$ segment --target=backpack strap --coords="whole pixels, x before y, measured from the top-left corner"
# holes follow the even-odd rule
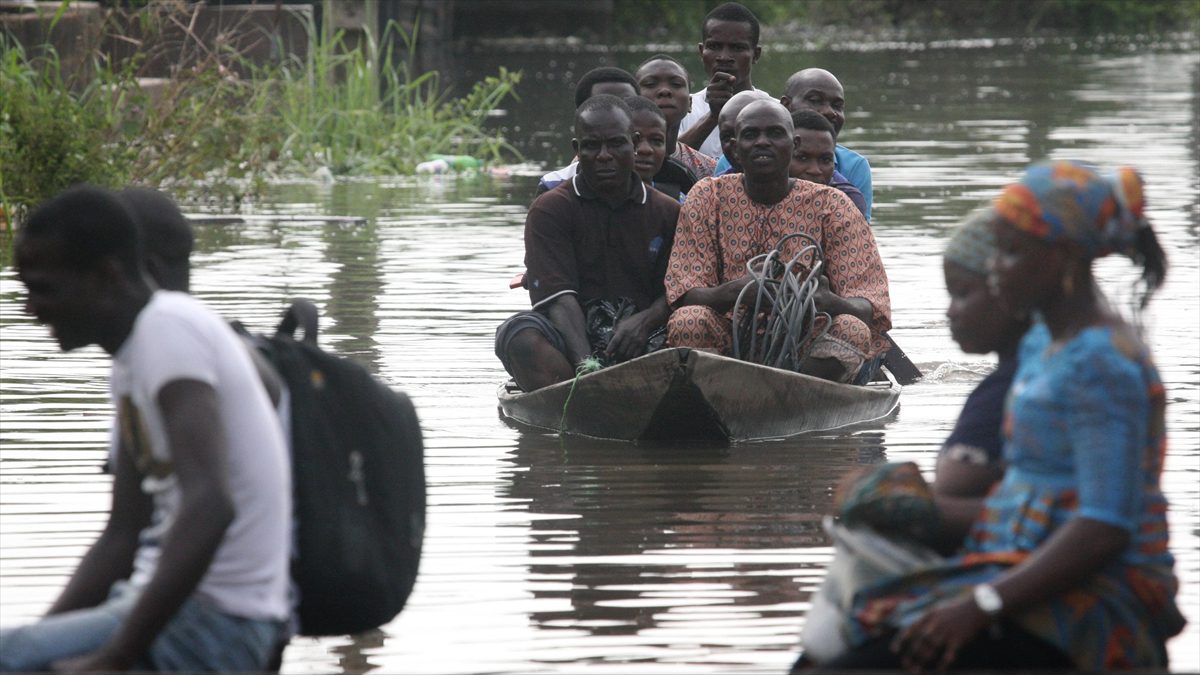
[[[276,330],[276,335],[283,335],[294,339],[297,327],[304,331],[301,341],[314,345],[317,345],[318,325],[318,309],[310,300],[303,298],[298,298],[293,300],[291,304],[284,313]]]

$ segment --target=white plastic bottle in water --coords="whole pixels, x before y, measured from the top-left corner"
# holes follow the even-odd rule
[[[443,174],[449,172],[451,167],[449,163],[443,159],[439,158],[417,164],[415,168],[416,173],[421,174]]]

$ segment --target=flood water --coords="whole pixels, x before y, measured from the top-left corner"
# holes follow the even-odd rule
[[[308,296],[322,307],[324,347],[356,357],[415,399],[427,443],[429,519],[420,577],[406,611],[383,629],[352,638],[295,640],[285,655],[284,672],[532,673],[589,671],[611,673],[784,672],[794,658],[805,612],[832,553],[818,525],[839,475],[859,464],[911,459],[928,471],[968,391],[991,367],[990,359],[959,352],[948,333],[939,255],[952,224],[1034,160],[1047,157],[1136,164],[1147,181],[1150,211],[1173,267],[1145,322],[1168,391],[1170,448],[1163,484],[1171,503],[1171,534],[1188,628],[1170,644],[1174,671],[1200,671],[1200,242],[1200,102],[1195,38],[1157,43],[1097,42],[899,44],[815,52],[771,46],[755,71],[755,85],[776,92],[789,72],[806,65],[828,66],[846,83],[849,116],[841,141],[869,157],[875,171],[875,230],[891,282],[895,338],[929,377],[904,391],[898,416],[884,424],[848,433],[730,447],[636,446],[574,440],[516,430],[497,417],[495,390],[505,374],[491,352],[494,327],[528,300],[506,283],[522,263],[522,222],[538,171],[518,169],[508,175],[278,186],[245,212],[295,216],[199,227],[192,288],[222,314],[267,332],[289,297]],[[65,355],[21,312],[22,290],[7,259],[0,278],[0,624],[34,619],[52,601],[105,520],[110,482],[101,472],[110,414],[106,396],[108,361],[96,347]],[[654,49],[604,55],[584,51],[488,55],[475,66],[499,63],[526,70],[521,96],[502,119],[531,159],[556,165],[569,158],[570,82],[601,61],[631,67]],[[1134,275],[1126,260],[1101,263],[1103,285],[1123,302]],[[321,216],[362,216],[365,226],[322,221]]]

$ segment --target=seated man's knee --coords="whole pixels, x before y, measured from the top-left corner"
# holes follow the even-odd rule
[[[529,363],[538,360],[539,356],[543,355],[546,349],[554,349],[547,339],[536,329],[529,327],[520,330],[513,335],[507,345],[507,358],[511,362]]]
[[[573,367],[565,353],[540,330],[532,325],[518,330],[507,339],[502,360],[508,372],[524,391],[531,391],[571,378],[574,373]]]
[[[856,339],[852,342],[835,335],[831,331],[814,343],[799,370],[803,373],[829,380],[848,383],[854,379],[868,358],[863,348]]]
[[[829,332],[844,342],[865,353],[869,350],[872,340],[872,332],[870,327],[860,319],[847,313],[835,317]]]
[[[691,305],[674,310],[669,318],[667,329],[669,346],[684,347],[723,349],[728,346],[730,328],[728,319],[707,306]]]
[[[536,367],[539,362],[565,360],[564,347],[555,328],[547,318],[534,312],[521,312],[509,318],[498,327],[495,338],[495,353],[510,374],[515,374],[520,370]]]

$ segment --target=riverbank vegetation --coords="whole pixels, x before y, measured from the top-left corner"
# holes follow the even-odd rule
[[[1044,33],[1069,34],[1195,32],[1200,28],[1200,1],[1194,0],[808,0],[739,0],[760,18],[766,32],[782,36],[798,30],[832,29],[836,32],[854,31],[856,35],[906,33],[924,35],[938,35],[1003,37]],[[725,0],[697,0],[686,2],[667,0],[614,0],[614,34],[693,38],[707,12]]]
[[[380,41],[350,48],[340,32],[326,38],[310,26],[308,54],[285,56],[273,64],[255,64],[232,49],[198,43],[181,47],[189,67],[177,69],[170,78],[151,82],[140,76],[143,65],[155,55],[140,50],[118,63],[97,45],[88,49],[85,67],[64,67],[52,46],[25,47],[0,33],[0,202],[12,217],[74,182],[87,181],[110,186],[135,184],[165,187],[185,197],[227,200],[253,195],[272,178],[409,174],[431,154],[463,154],[487,160],[509,160],[517,153],[501,134],[484,124],[488,115],[514,93],[521,75],[501,67],[458,98],[449,98],[436,72],[412,73],[407,66],[415,46],[395,23],[387,27]],[[138,41],[166,21],[187,29],[188,16],[161,14],[148,7],[138,19]],[[391,31],[400,31],[409,54],[393,53]],[[119,31],[130,22],[111,16],[103,31]]]

